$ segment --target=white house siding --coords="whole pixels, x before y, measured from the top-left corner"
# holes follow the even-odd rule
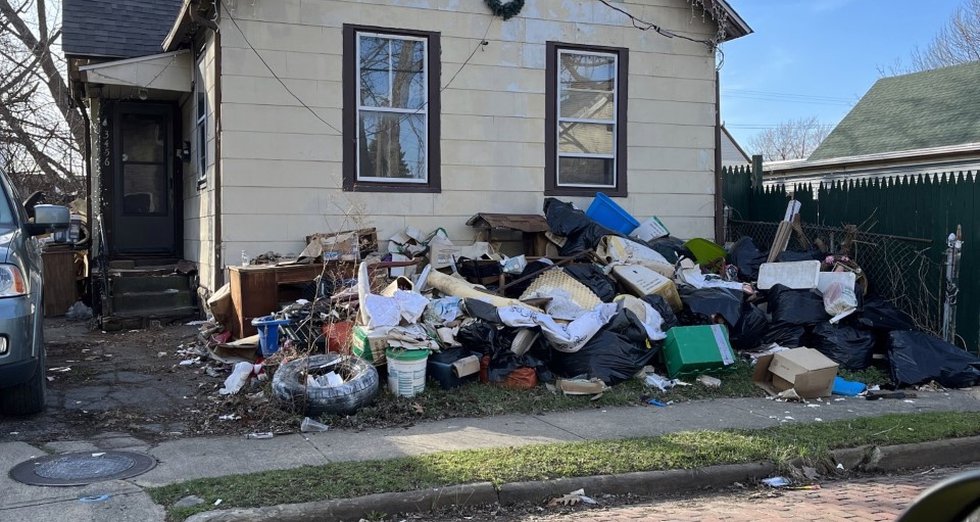
[[[236,264],[243,249],[253,256],[264,251],[299,252],[307,233],[376,225],[383,239],[408,224],[425,231],[443,226],[455,241],[472,240],[473,232],[464,222],[476,212],[540,213],[544,199],[545,131],[545,43],[551,41],[629,48],[628,163],[628,198],[617,200],[638,218],[657,214],[678,237],[711,236],[713,228],[715,88],[714,58],[703,45],[632,29],[627,18],[594,0],[537,0],[528,2],[520,16],[507,21],[491,17],[483,0],[330,1],[326,0],[234,0],[227,5],[249,41],[296,95],[320,117],[339,130],[342,126],[342,25],[346,23],[441,32],[443,86],[455,74],[492,22],[487,39],[490,43],[474,57],[442,95],[441,126],[442,193],[428,194],[342,192],[342,142],[336,131],[319,121],[277,82],[245,42],[226,14],[220,22],[222,37],[222,244],[226,264]],[[692,37],[709,37],[715,29],[685,0],[616,2],[636,15]],[[592,198],[566,198],[585,208]]]
[[[214,112],[216,71],[215,66],[216,49],[213,34],[209,33],[204,58],[205,68],[204,81],[207,92],[209,110],[207,124],[207,165],[206,182],[198,184],[199,177],[196,150],[192,150],[191,159],[184,164],[183,191],[183,257],[198,264],[200,284],[211,289],[215,287],[217,273],[214,269],[215,221],[214,195],[215,191],[215,121]],[[181,116],[183,140],[193,143],[197,120],[193,93],[181,99]],[[197,63],[196,59],[193,65],[196,69]]]

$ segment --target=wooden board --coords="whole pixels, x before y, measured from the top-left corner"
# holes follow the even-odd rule
[[[75,251],[49,251],[42,254],[44,268],[43,272],[44,288],[44,317],[52,317],[63,316],[77,300],[75,257]]]

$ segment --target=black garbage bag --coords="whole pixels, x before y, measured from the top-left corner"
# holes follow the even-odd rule
[[[946,388],[964,388],[980,383],[980,359],[973,355],[929,333],[897,330],[889,333],[889,357],[892,379],[897,386],[922,384],[933,380]]]
[[[772,323],[769,328],[763,339],[764,344],[769,344],[774,343],[787,348],[795,348],[805,346],[804,338],[807,333],[807,327],[800,325],[796,325],[784,323]]]
[[[839,364],[842,369],[857,371],[865,369],[871,365],[876,341],[874,333],[849,326],[839,324],[835,325],[827,322],[818,324],[807,337],[807,346],[818,350],[826,356]]]
[[[738,350],[751,350],[756,348],[761,345],[770,327],[769,321],[766,313],[755,305],[747,302],[743,304],[739,321],[734,325],[729,328],[729,333],[730,341],[734,348]]]
[[[665,332],[674,327],[680,325],[677,317],[672,308],[665,298],[657,294],[652,294],[642,297],[642,300],[652,306],[660,315],[663,321],[661,329]]]
[[[572,277],[589,288],[599,297],[601,301],[607,303],[612,302],[617,294],[615,282],[603,272],[603,270],[593,263],[579,263],[577,264],[570,264],[563,267],[566,272]]]
[[[506,327],[499,327],[486,321],[478,320],[461,327],[457,335],[456,339],[464,349],[493,357],[500,352],[510,352],[510,348],[518,329]]]
[[[670,236],[655,239],[646,242],[642,242],[665,257],[668,262],[672,264],[676,264],[679,258],[683,257],[693,259],[693,255],[680,239]]]
[[[642,323],[631,311],[623,309],[578,351],[574,353],[553,352],[551,360],[551,369],[556,375],[568,378],[583,376],[600,379],[608,385],[612,386],[630,379],[659,353],[662,346],[660,342],[648,344],[647,335]]]
[[[896,308],[893,304],[878,296],[866,298],[856,313],[858,323],[863,327],[879,331],[914,330],[915,326],[911,317],[906,313]]]
[[[830,316],[825,311],[822,295],[816,290],[796,290],[777,284],[770,289],[767,294],[768,310],[771,314],[773,323],[803,326],[804,325],[815,325],[829,320]]]
[[[757,280],[759,268],[762,264],[766,262],[768,254],[761,251],[756,245],[751,237],[746,236],[739,239],[733,246],[727,257],[729,262],[737,267],[739,279],[744,282],[753,282]]]
[[[566,237],[568,241],[560,248],[560,255],[566,256],[596,248],[599,242],[603,236],[612,235],[621,236],[621,234],[610,230],[597,223],[587,216],[584,211],[575,209],[571,203],[563,202],[554,198],[545,198],[544,203],[544,214],[550,230],[554,234]]]
[[[695,289],[690,287],[682,286],[679,293],[684,307],[680,317],[681,323],[685,325],[714,324],[713,315],[719,315],[727,322],[729,326],[737,324],[741,318],[743,299],[744,294],[740,291],[726,288],[711,288]]]
[[[512,372],[520,368],[529,367],[534,368],[542,382],[552,382],[554,378],[545,362],[540,359],[530,355],[517,356],[510,348],[519,328],[500,327],[482,320],[478,320],[461,327],[456,337],[464,350],[476,353],[482,356],[489,356],[488,377],[490,381],[496,383],[504,381]],[[543,344],[543,340],[539,339],[535,346]]]
[[[807,251],[793,251],[787,250],[777,255],[777,262],[789,262],[804,261],[821,260],[825,255],[816,248],[812,248]]]

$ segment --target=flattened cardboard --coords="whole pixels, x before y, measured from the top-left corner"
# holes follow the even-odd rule
[[[796,348],[761,357],[757,360],[753,377],[755,384],[772,395],[776,395],[788,389],[793,389],[799,397],[806,399],[831,396],[834,380],[837,374],[838,364],[828,358],[816,350],[808,348]]]

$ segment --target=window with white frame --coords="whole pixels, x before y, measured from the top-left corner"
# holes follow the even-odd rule
[[[204,183],[206,179],[208,158],[207,149],[208,100],[206,86],[204,81],[205,75],[205,54],[196,61],[194,85],[195,120],[193,157],[199,183]]]
[[[427,38],[423,37],[365,32],[358,32],[356,40],[357,76],[359,87],[357,91],[357,181],[417,184],[428,184],[429,141],[428,66]]]
[[[546,192],[565,195],[588,195],[600,190],[610,195],[626,195],[625,174],[625,78],[627,49],[592,48],[549,43],[548,80],[549,110],[547,116],[548,137],[546,150],[550,157],[546,164]]]

